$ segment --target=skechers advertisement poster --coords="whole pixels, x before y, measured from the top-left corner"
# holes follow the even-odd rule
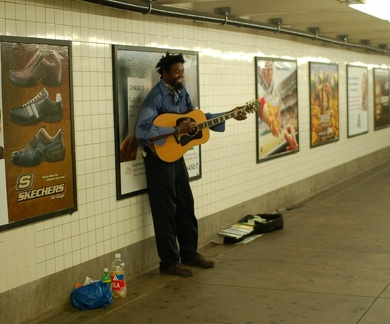
[[[26,38],[0,38],[1,97],[0,162],[0,230],[33,222],[51,217],[74,212],[76,208],[76,197],[74,159],[74,145],[72,123],[73,117],[71,105],[70,67],[70,43],[35,39],[33,44]]]

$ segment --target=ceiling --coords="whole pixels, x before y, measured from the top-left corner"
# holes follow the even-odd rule
[[[145,3],[149,1],[151,5],[167,8],[179,8],[202,14],[219,16],[229,21],[236,19],[274,27],[273,33],[277,27],[281,34],[302,36],[302,38],[316,37],[330,43],[341,45],[348,45],[359,50],[375,51],[390,55],[390,22],[378,19],[350,8],[347,3],[360,3],[365,0],[261,0],[140,0]]]

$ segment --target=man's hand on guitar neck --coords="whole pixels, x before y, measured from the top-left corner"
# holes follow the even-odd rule
[[[243,111],[244,106],[238,107],[237,107],[230,111],[233,112],[238,110],[242,110],[234,117],[232,117],[236,120],[241,121],[247,119],[247,115],[245,111],[244,109]]]

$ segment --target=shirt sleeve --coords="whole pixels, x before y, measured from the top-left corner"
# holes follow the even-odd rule
[[[158,136],[171,134],[173,131],[173,127],[165,127],[157,126],[153,124],[154,119],[158,116],[158,107],[162,105],[163,97],[159,96],[148,95],[145,100],[141,110],[139,114],[136,126],[136,137],[142,141],[144,145],[147,145],[149,139]],[[163,145],[166,140],[166,136],[155,141],[154,142],[158,145]]]
[[[225,122],[222,122],[222,123],[215,125],[211,127],[210,126],[210,130],[212,130],[218,132],[224,132],[225,130]],[[225,114],[226,113],[205,113],[207,120],[219,117]]]

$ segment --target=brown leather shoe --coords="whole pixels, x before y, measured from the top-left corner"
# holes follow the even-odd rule
[[[204,257],[199,254],[197,254],[194,259],[190,261],[182,262],[184,265],[197,267],[202,268],[210,268],[214,267],[215,264],[214,261],[205,259]]]
[[[170,275],[186,277],[192,276],[193,274],[192,270],[182,264],[177,262],[177,263],[172,264],[171,266],[164,270],[161,270],[160,268],[160,273]]]
[[[11,82],[17,85],[22,86],[34,86],[37,82],[41,79],[43,84],[54,87],[61,85],[62,81],[62,69],[60,59],[57,53],[53,51],[41,52],[43,51],[38,50],[24,68],[20,70],[9,70],[9,78]]]

